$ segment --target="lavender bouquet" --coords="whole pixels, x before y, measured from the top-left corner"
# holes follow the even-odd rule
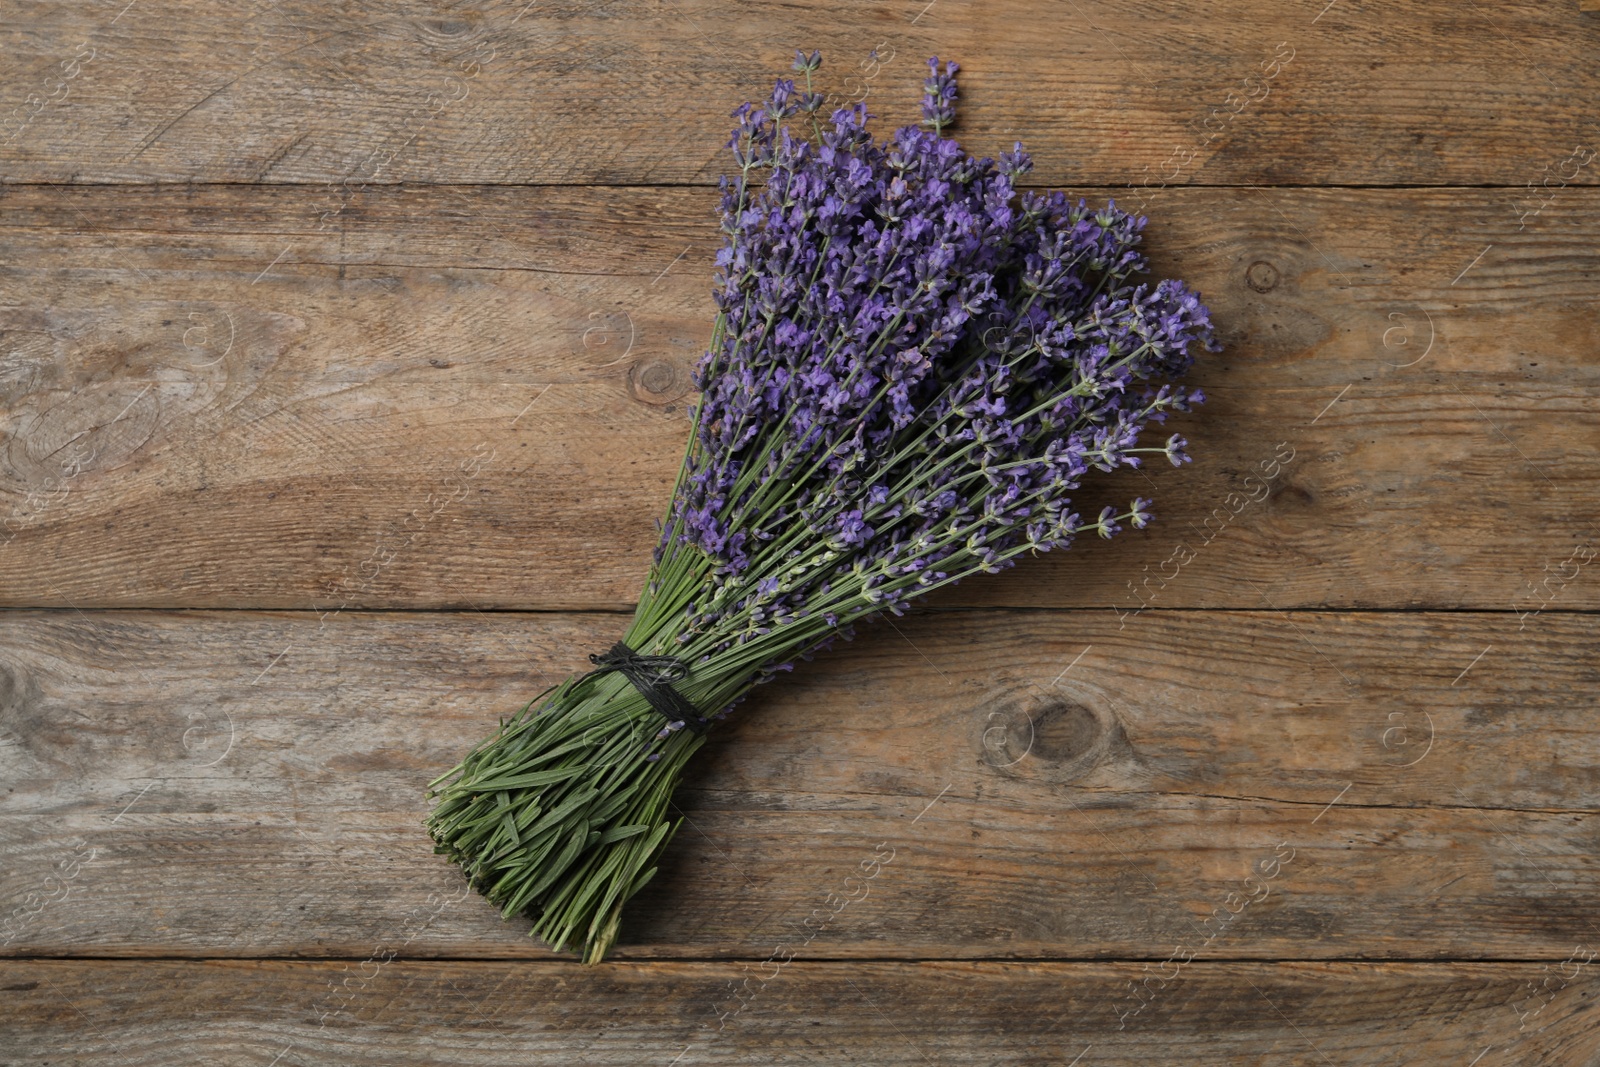
[[[796,53],[805,89],[784,78],[761,106],[741,104],[730,144],[739,172],[723,179],[713,339],[695,374],[701,400],[649,576],[627,633],[595,666],[538,696],[432,786],[428,828],[437,845],[506,916],[529,914],[536,934],[558,950],[583,942],[585,963],[598,963],[618,938],[622,905],[653,877],[657,859],[679,825],[667,812],[686,763],[747,692],[880,612],[903,613],[911,599],[1093,533],[1103,537],[1149,521],[1148,500],[1082,517],[1070,500],[1087,471],[1139,465],[1143,454],[1187,461],[1181,436],[1158,447],[1135,447],[1144,428],[1204,399],[1170,383],[1189,369],[1195,344],[1217,350],[1206,308],[1180,280],[1138,281],[1148,266],[1138,249],[1144,218],[1014,186],[1032,166],[1020,143],[997,160],[970,157],[942,131],[954,121],[956,64],[929,59],[920,126],[906,125],[880,144],[868,133],[865,104],[836,109],[825,127],[811,79],[822,57]]]

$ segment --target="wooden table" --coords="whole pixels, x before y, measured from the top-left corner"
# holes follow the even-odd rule
[[[0,329],[0,843],[0,1064],[1082,1064],[1600,1064],[1599,496],[1600,20],[1576,3],[1317,0],[713,3],[708,0],[478,0],[453,5],[151,0],[51,6],[8,0],[0,24]],[[710,336],[714,211],[732,108],[785,76],[794,47],[820,48],[834,101],[866,98],[882,133],[913,119],[928,54],[962,63],[959,137],[980,155],[1026,144],[1037,184],[1143,207],[1153,265],[1202,289],[1228,346],[1194,373],[1211,400],[1180,423],[1197,461],[1096,483],[1084,500],[1157,499],[1152,527],[972,582],[763,689],[706,751],[676,801],[687,819],[656,882],[630,906],[615,959],[594,969],[550,952],[467,890],[423,834],[424,786],[504,717],[622,633],[689,426],[690,370]]]

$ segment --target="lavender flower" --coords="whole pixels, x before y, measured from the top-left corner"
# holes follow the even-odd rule
[[[688,543],[710,560],[707,588],[674,636],[702,661],[771,633],[759,624],[777,615],[794,621],[764,646],[794,649],[801,630],[824,640],[857,620],[964,577],[1009,567],[1020,554],[1066,547],[1086,529],[1107,537],[1121,528],[1115,518],[1065,522],[1071,493],[1088,470],[1140,465],[1139,452],[1163,451],[1174,464],[1186,461],[1181,436],[1159,450],[1134,447],[1144,426],[1204,399],[1159,381],[1185,372],[1195,343],[1215,347],[1206,308],[1180,281],[1139,282],[1147,262],[1136,249],[1144,222],[1109,205],[1095,211],[1058,193],[1015,193],[1012,181],[1032,167],[1020,143],[1000,161],[971,158],[937,132],[954,119],[956,65],[933,60],[924,88],[924,130],[904,127],[881,146],[865,134],[865,107],[839,108],[817,143],[797,139],[775,121],[794,89],[780,80],[766,106],[741,105],[732,142],[742,174],[724,182],[721,215],[726,244],[718,256],[716,341],[696,372],[702,396],[696,437],[657,557],[658,565]],[[1124,515],[1140,528],[1150,519],[1146,500]],[[748,174],[766,169],[765,187],[753,192]],[[816,69],[813,61],[797,54],[796,69]],[[745,590],[763,587],[761,607]]]
[[[919,125],[901,127],[880,144],[868,132],[865,104],[836,109],[824,126],[812,82],[821,54],[797,52],[793,67],[806,81],[779,80],[766,101],[739,105],[729,145],[739,172],[721,179],[713,340],[696,371],[697,417],[643,596],[624,644],[651,655],[670,655],[690,669],[676,690],[709,718],[724,718],[752,689],[884,611],[900,615],[912,599],[979,573],[998,573],[1025,555],[1066,548],[1083,532],[1105,537],[1149,523],[1151,501],[1137,497],[1126,512],[1105,506],[1091,522],[1073,509],[1073,498],[1090,470],[1109,472],[1159,452],[1176,466],[1189,461],[1183,436],[1171,435],[1163,448],[1138,446],[1144,429],[1204,401],[1200,391],[1177,387],[1199,347],[1218,348],[1200,296],[1175,279],[1150,282],[1140,244],[1145,218],[1014,185],[1033,165],[1020,143],[996,159],[971,157],[941,132],[955,120],[957,64],[930,58]],[[537,912],[536,931],[559,947],[581,935],[594,962],[615,939],[621,904],[641,886],[672,830],[664,811],[685,760],[705,739],[682,719],[663,720],[640,693],[613,674],[569,679],[535,712],[531,706],[458,767],[428,823],[437,842],[506,913]],[[813,137],[798,136],[783,120],[804,115]]]
[[[954,123],[955,113],[954,102],[956,98],[955,72],[960,68],[954,61],[947,62],[945,72],[941,75],[938,69],[938,59],[935,55],[929,59],[930,76],[924,81],[925,92],[922,107],[923,123],[932,126],[936,135],[946,126]]]

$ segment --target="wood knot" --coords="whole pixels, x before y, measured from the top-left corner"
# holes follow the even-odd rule
[[[1250,288],[1259,293],[1266,293],[1276,288],[1281,278],[1279,270],[1270,263],[1263,260],[1256,260],[1247,268],[1245,279]]]
[[[28,481],[38,501],[53,501],[68,494],[72,481],[85,472],[111,469],[126,461],[155,435],[161,413],[160,391],[154,383],[112,380],[50,397],[40,397],[37,413],[7,445],[7,457],[12,468]]]
[[[1045,690],[1029,686],[1000,694],[980,704],[974,713],[979,757],[982,763],[1010,777],[1038,778],[1060,783],[1077,780],[1107,761],[1132,754],[1120,722],[1104,701],[1085,691]]]
[[[631,364],[628,375],[628,386],[630,394],[636,399],[646,403],[661,405],[670,403],[689,391],[691,384],[688,371],[676,361],[660,358],[646,358]]]
[[[1273,489],[1270,493],[1268,498],[1274,506],[1283,507],[1306,508],[1313,506],[1316,502],[1314,494],[1308,489],[1303,486],[1290,482],[1284,482]]]
[[[0,767],[7,764],[7,756],[36,746],[41,739],[43,716],[39,710],[38,687],[19,665],[0,661]]]
[[[418,24],[425,37],[439,38],[448,41],[458,39],[472,32],[474,25],[473,20],[465,19],[434,18],[419,20]]]
[[[1042,709],[1032,721],[1034,737],[1033,752],[1042,758],[1059,763],[1081,758],[1092,751],[1107,732],[1108,724],[1104,723],[1088,708],[1080,704],[1063,701]]]

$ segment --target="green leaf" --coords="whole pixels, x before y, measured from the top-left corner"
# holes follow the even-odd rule
[[[559,857],[547,865],[539,879],[530,883],[516,898],[523,903],[536,897],[562,875],[581,851],[587,832],[586,827],[579,827],[570,836]],[[551,946],[559,950],[560,944]]]
[[[591,789],[582,789],[542,817],[529,832],[529,836],[533,837],[550,828],[562,824],[568,816],[593,802],[598,795],[598,791]]]
[[[633,824],[613,827],[605,832],[601,837],[599,843],[603,845],[610,844],[646,832],[651,828],[648,824]]]
[[[513,775],[470,784],[474,791],[508,790],[537,787],[567,780],[577,776],[584,769],[580,764]]]
[[[658,867],[651,867],[642,873],[630,887],[624,899],[630,899],[635,895],[654,877],[658,870]]]

